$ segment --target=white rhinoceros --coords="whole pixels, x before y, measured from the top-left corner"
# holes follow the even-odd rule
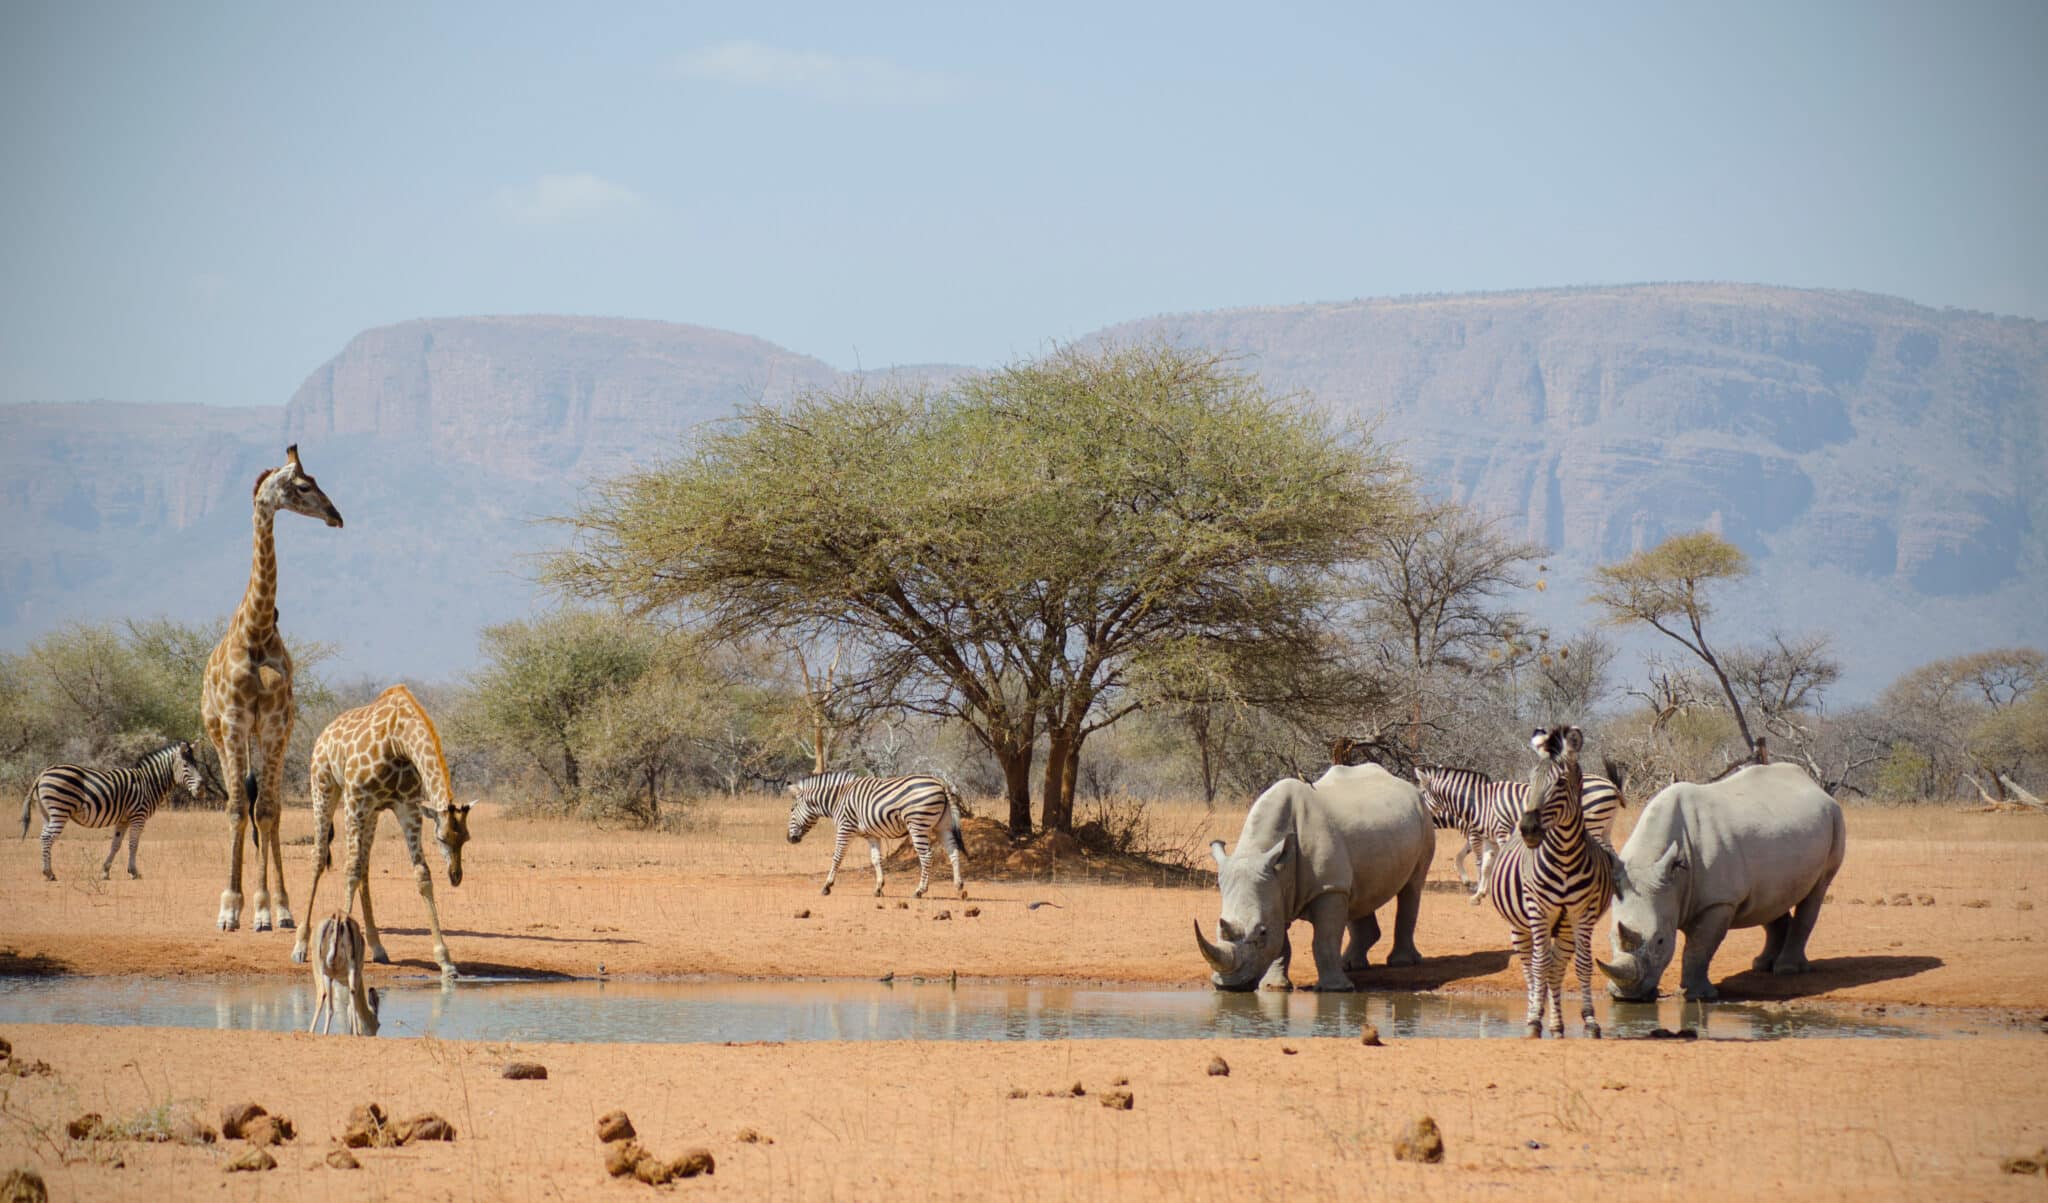
[[[1615,962],[1598,962],[1615,998],[1653,1000],[1681,930],[1687,937],[1680,980],[1686,999],[1714,999],[1718,993],[1707,977],[1711,961],[1730,928],[1766,926],[1766,944],[1751,968],[1786,975],[1807,970],[1806,946],[1831,881],[1842,864],[1847,843],[1841,807],[1796,765],[1753,765],[1713,784],[1674,783],[1650,800],[1617,860],[1611,936]]]
[[[1213,971],[1212,982],[1219,990],[1290,989],[1288,925],[1303,917],[1313,925],[1312,951],[1318,974],[1317,990],[1347,991],[1355,988],[1347,974],[1365,968],[1368,951],[1381,935],[1374,911],[1399,896],[1389,966],[1412,965],[1422,960],[1412,941],[1425,880],[1435,849],[1434,829],[1417,787],[1374,765],[1334,766],[1313,784],[1290,778],[1274,784],[1256,800],[1247,815],[1234,855],[1227,855],[1220,840],[1210,846],[1218,867],[1221,900],[1218,944],[1210,944],[1194,922],[1198,945]],[[1342,946],[1347,927],[1351,933],[1348,949]]]

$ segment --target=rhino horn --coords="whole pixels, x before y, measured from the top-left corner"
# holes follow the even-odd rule
[[[1237,967],[1237,950],[1235,945],[1231,945],[1228,951],[1213,944],[1206,939],[1200,928],[1199,920],[1194,920],[1193,925],[1198,944],[1204,958],[1218,974],[1229,974]]]
[[[1639,975],[1628,971],[1595,957],[1595,964],[1601,973],[1617,985],[1627,990],[1637,985]]]

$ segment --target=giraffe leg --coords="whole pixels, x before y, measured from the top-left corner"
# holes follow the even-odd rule
[[[375,923],[367,880],[367,867],[375,829],[375,813],[364,814],[365,807],[361,798],[352,790],[348,794],[346,818],[349,856],[347,876],[348,894],[343,910],[345,914],[353,911],[356,898],[360,892],[363,906],[363,926],[373,962],[389,965],[390,959],[383,946]]]
[[[333,827],[333,809],[341,791],[322,772],[317,770],[313,775],[313,804],[315,823],[314,869],[307,898],[308,916],[317,915],[315,904],[321,879],[331,862]],[[291,955],[292,963],[305,963],[312,927],[298,929]]]
[[[932,851],[929,832],[912,829],[909,834],[918,860],[920,872],[918,885],[913,895],[916,899],[925,897],[929,888],[931,855]]]
[[[239,930],[243,898],[243,848],[250,819],[251,791],[255,779],[249,772],[246,751],[238,735],[231,732],[216,741],[223,779],[228,793],[227,809],[231,834],[231,842],[228,884],[221,897],[217,926],[221,931]]]
[[[288,715],[271,733],[263,748],[260,794],[254,812],[257,829],[258,883],[255,930],[268,930],[272,924],[280,931],[294,928],[283,867],[280,826],[283,801],[283,777],[285,744],[289,737],[290,723]],[[270,893],[269,882],[273,869],[276,877],[275,896]]]
[[[880,840],[869,836],[867,842],[869,846],[870,856],[875,878],[875,896],[880,897],[882,893],[884,877],[882,862],[883,858]]]
[[[119,851],[122,842],[127,832],[127,825],[117,824],[114,828],[112,841],[102,868],[102,880],[110,878],[111,866]]]
[[[137,857],[140,839],[146,819],[138,818],[131,823],[128,830],[128,874],[132,880],[138,880],[142,877],[137,866]]]
[[[420,831],[421,818],[417,805],[398,812],[399,821],[413,867],[418,890],[426,906],[433,940],[433,952],[445,979],[457,976],[457,969],[449,955],[438,918],[430,871],[422,847]]]

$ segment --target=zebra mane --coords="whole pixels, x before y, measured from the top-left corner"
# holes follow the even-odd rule
[[[831,786],[841,785],[855,778],[857,774],[848,770],[835,770],[805,777],[794,783],[791,788],[797,794],[809,794]]]
[[[136,762],[137,767],[166,767],[171,760],[175,760],[187,741],[174,740],[141,756]]]

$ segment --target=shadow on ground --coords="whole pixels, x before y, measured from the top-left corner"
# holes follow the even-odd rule
[[[50,977],[67,975],[73,972],[71,966],[66,962],[40,954],[23,954],[12,948],[0,949],[0,976]]]
[[[1800,975],[1780,976],[1749,969],[1716,983],[1725,1001],[1789,999],[1807,997],[1837,990],[1909,977],[1943,967],[1945,963],[1941,958],[1921,955],[1876,955],[1814,959],[1809,972]]]
[[[1354,982],[1366,989],[1434,990],[1459,980],[1488,976],[1506,969],[1510,963],[1512,953],[1503,949],[1478,951],[1455,956],[1426,957],[1422,965],[1392,968],[1376,962],[1361,972],[1352,974]]]
[[[549,943],[615,945],[638,944],[643,942],[637,939],[615,936],[570,937],[545,935],[526,932],[496,932],[444,929],[443,934],[446,939],[506,939]],[[426,936],[431,934],[427,928],[409,928],[379,927],[379,935]]]
[[[577,975],[557,971],[537,969],[530,966],[457,958],[458,983],[464,978],[512,978],[527,981],[578,981]],[[421,958],[406,958],[393,960],[393,966],[426,971],[437,975],[440,971],[437,963]]]

